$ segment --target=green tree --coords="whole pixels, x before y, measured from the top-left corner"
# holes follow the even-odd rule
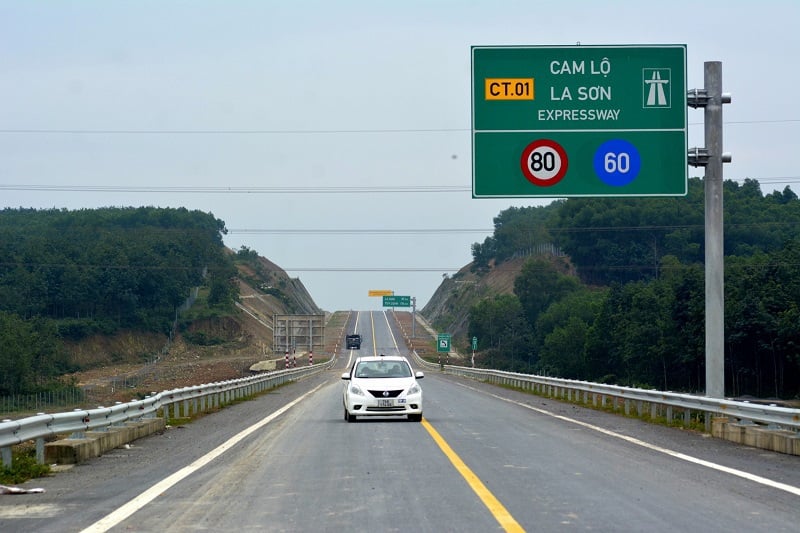
[[[554,302],[577,290],[580,285],[578,278],[561,273],[559,267],[551,261],[537,258],[527,261],[514,282],[514,292],[519,299],[524,310],[526,318],[530,324],[535,324],[540,314]]]
[[[587,379],[589,375],[587,366],[585,345],[588,333],[598,314],[605,298],[606,291],[581,289],[571,293],[553,303],[540,315],[536,323],[534,345],[538,353],[538,371],[550,375],[574,379]]]
[[[66,360],[60,348],[54,324],[43,319],[25,320],[16,315],[0,311],[0,395],[25,394],[37,392],[56,379],[57,375],[67,369]]]
[[[469,315],[468,337],[478,337],[482,350],[491,359],[493,368],[510,369],[529,369],[534,362],[531,347],[530,327],[524,317],[522,306],[516,296],[507,294],[503,294],[482,300],[471,308]]]

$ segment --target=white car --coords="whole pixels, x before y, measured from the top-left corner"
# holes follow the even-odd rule
[[[381,355],[356,359],[349,372],[342,374],[342,380],[346,381],[343,391],[344,419],[350,422],[355,421],[357,416],[407,416],[409,421],[422,421],[422,390],[417,381],[425,376],[422,371],[413,372],[405,357]]]

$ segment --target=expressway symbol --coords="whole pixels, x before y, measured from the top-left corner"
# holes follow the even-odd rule
[[[667,95],[670,95],[669,85],[670,81],[670,69],[666,68],[662,69],[646,68],[643,71],[646,99],[643,107],[648,108],[666,108],[670,107],[670,100]]]

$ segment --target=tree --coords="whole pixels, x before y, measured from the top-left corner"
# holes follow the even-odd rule
[[[606,290],[594,290],[582,289],[571,293],[550,305],[538,318],[535,329],[534,347],[538,353],[538,370],[549,375],[575,379],[587,379],[589,375],[587,366],[585,345],[590,327],[594,323],[606,295]]]
[[[67,369],[66,360],[59,346],[57,334],[53,323],[42,319],[24,320],[12,313],[0,312],[0,395],[8,395],[33,393],[43,389],[50,382],[56,379],[57,375]]]
[[[490,298],[484,299],[470,309],[469,317],[468,336],[480,339],[482,348],[494,362],[493,367],[511,369],[523,367],[529,368],[533,362],[531,348],[530,326],[525,319],[521,304],[516,296],[507,294],[503,294]]]
[[[558,268],[553,262],[542,259],[530,259],[524,266],[514,282],[514,292],[519,299],[524,310],[526,318],[530,324],[535,324],[540,314],[552,303],[562,298],[568,294],[578,289],[579,285],[578,279],[561,273]]]

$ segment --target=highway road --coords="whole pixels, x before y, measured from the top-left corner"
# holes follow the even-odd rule
[[[383,312],[363,312],[353,315],[365,340],[360,351],[342,351],[334,370],[282,388],[140,441],[54,476],[24,484],[47,489],[44,494],[0,496],[0,531],[448,531],[632,531],[665,532],[797,531],[800,520],[800,462],[798,458],[747,448],[687,431],[667,428],[429,371],[421,382],[424,392],[424,418],[422,424],[392,418],[344,422],[340,375],[358,354],[404,353]]]

